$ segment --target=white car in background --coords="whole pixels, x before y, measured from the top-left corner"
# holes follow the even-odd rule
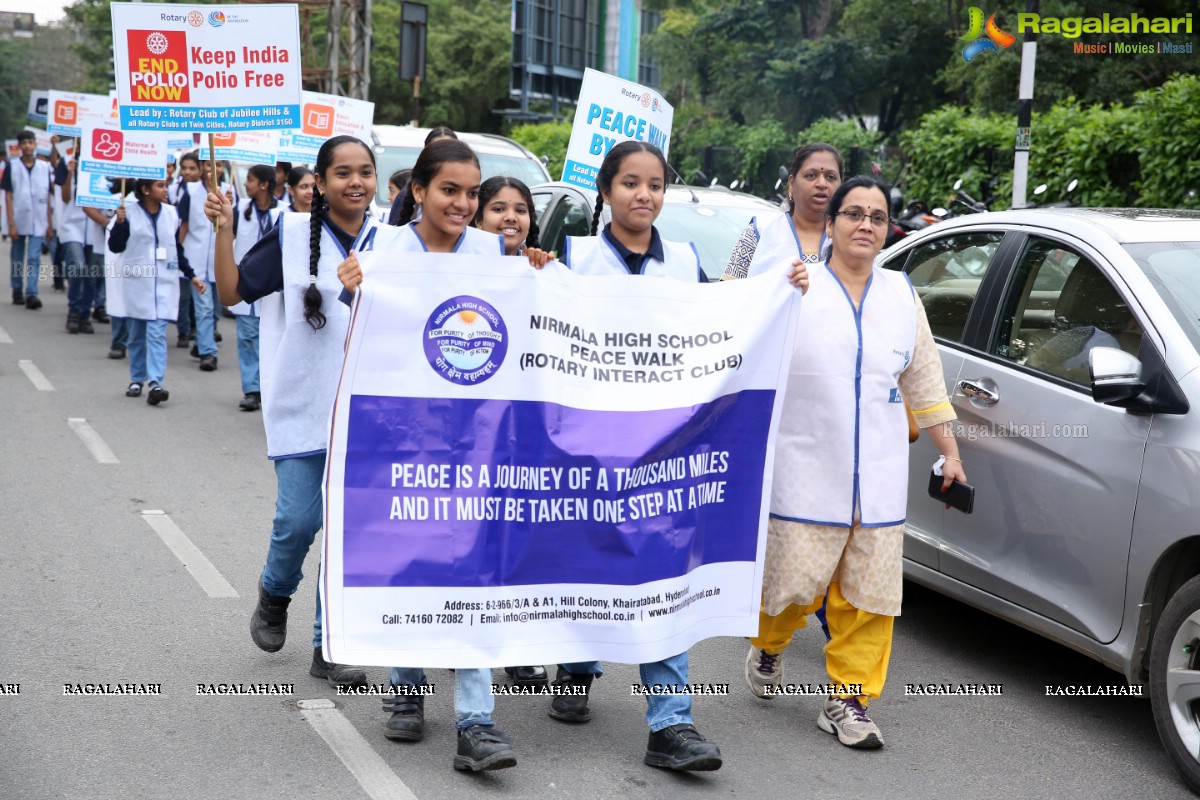
[[[373,127],[372,136],[377,161],[378,189],[373,205],[373,214],[378,218],[386,219],[391,203],[387,181],[396,171],[412,167],[424,146],[425,140],[431,129],[408,126],[378,125]],[[536,156],[515,141],[498,135],[460,132],[455,131],[459,140],[470,146],[479,158],[483,180],[500,175],[516,178],[531,186],[551,180],[544,166]]]

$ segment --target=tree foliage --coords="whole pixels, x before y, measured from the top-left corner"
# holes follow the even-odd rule
[[[0,75],[5,76],[0,82],[0,127],[5,138],[13,138],[27,123],[27,113],[30,91],[54,89],[76,92],[83,79],[84,66],[71,47],[74,35],[70,27],[57,26],[35,26],[33,38],[0,41]]]

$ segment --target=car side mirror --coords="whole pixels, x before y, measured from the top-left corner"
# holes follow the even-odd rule
[[[1138,358],[1117,348],[1105,347],[1095,347],[1088,353],[1092,393],[1094,402],[1110,405],[1118,405],[1136,398],[1144,392],[1146,385],[1142,378],[1142,364]]]

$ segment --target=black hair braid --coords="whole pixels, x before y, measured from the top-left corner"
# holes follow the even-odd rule
[[[415,197],[413,189],[414,183],[410,181],[406,189],[397,224],[401,226],[408,224],[413,218],[415,211]]]
[[[318,188],[314,186],[312,206],[310,213],[310,244],[309,273],[314,279],[318,273],[318,263],[320,256],[320,243],[324,200]],[[326,316],[321,312],[322,296],[314,281],[304,291],[304,321],[316,332],[326,325]]]
[[[540,248],[539,237],[540,232],[533,215],[531,213],[529,227],[525,242],[525,248]]]
[[[248,198],[248,202],[244,212],[243,219],[248,222],[251,219],[252,207],[254,204],[253,198]]]
[[[591,235],[593,236],[597,235],[599,228],[599,224],[601,217],[601,213],[603,205],[603,201],[602,197],[598,192],[591,228]]]

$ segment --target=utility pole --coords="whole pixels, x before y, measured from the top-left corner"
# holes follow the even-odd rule
[[[1028,176],[1029,152],[1031,141],[1031,123],[1037,43],[1037,32],[1026,33],[1022,46],[1016,138],[1015,143],[1012,209],[1024,208],[1026,204]],[[1026,0],[1027,12],[1036,14],[1039,10],[1039,0]]]

